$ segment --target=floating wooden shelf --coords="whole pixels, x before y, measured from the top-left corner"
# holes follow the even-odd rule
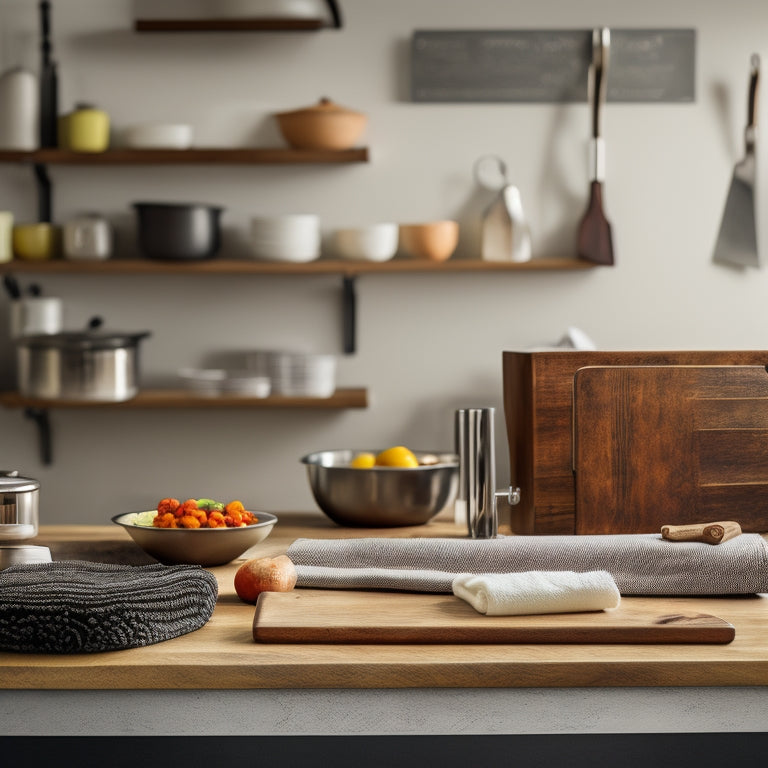
[[[75,400],[50,400],[25,397],[17,392],[0,392],[0,405],[9,408],[55,409],[88,408],[152,409],[187,408],[253,408],[270,409],[274,408],[291,409],[344,409],[368,407],[368,391],[364,388],[340,388],[329,398],[272,396],[265,398],[259,398],[237,395],[225,395],[214,397],[200,396],[183,389],[149,389],[140,391],[136,397],[127,401],[110,403]]]
[[[538,258],[519,263],[491,262],[467,259],[450,259],[444,262],[399,258],[385,262],[375,262],[323,259],[306,263],[267,262],[254,260],[214,259],[194,261],[168,261],[144,259],[115,259],[97,261],[55,259],[40,261],[15,260],[0,264],[0,273],[13,272],[43,274],[91,274],[95,275],[126,274],[144,275],[159,274],[186,275],[207,274],[302,275],[345,275],[415,273],[439,274],[443,273],[553,271],[586,270],[599,265],[574,258]]]
[[[39,165],[77,165],[82,166],[175,164],[182,165],[203,165],[316,164],[339,164],[368,162],[369,156],[368,148],[360,147],[347,150],[302,150],[283,147],[249,148],[245,147],[225,148],[201,148],[186,149],[147,149],[117,148],[98,153],[88,153],[59,149],[41,149],[29,151],[0,150],[0,162]]]
[[[201,396],[184,389],[143,389],[131,400],[120,402],[98,402],[78,400],[54,400],[26,397],[15,391],[0,392],[0,405],[10,409],[23,409],[24,415],[36,423],[41,461],[45,466],[53,463],[53,452],[49,411],[55,409],[172,409],[219,409],[223,408],[258,409],[302,409],[337,410],[368,407],[368,391],[364,388],[340,388],[329,398],[273,396],[260,398],[239,395]]]
[[[317,31],[328,26],[324,20],[319,18],[212,18],[208,19],[135,19],[133,29],[137,32],[267,32],[284,31],[288,32],[305,31]]]

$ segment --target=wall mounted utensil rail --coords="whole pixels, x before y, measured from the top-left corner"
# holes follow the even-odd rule
[[[453,103],[555,103],[587,101],[587,72],[592,60],[592,30],[511,30],[415,30],[411,44],[411,98],[412,102]],[[691,103],[695,100],[696,31],[692,29],[629,29],[611,28],[611,73],[607,83],[606,101],[613,102]]]

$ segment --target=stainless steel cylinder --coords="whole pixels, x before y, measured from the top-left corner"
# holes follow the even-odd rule
[[[473,538],[494,538],[498,533],[498,520],[495,497],[496,480],[495,475],[494,408],[483,408],[461,409],[456,412],[456,427],[457,451],[459,458],[459,487],[457,499],[466,506],[468,530],[469,535]]]
[[[20,477],[16,471],[8,471],[0,470],[0,542],[12,542],[21,541],[32,538],[37,535],[38,530],[39,498],[39,483],[35,480],[28,478]]]
[[[47,399],[67,399],[101,401],[122,401],[132,398],[138,391],[137,379],[136,350],[123,348],[102,350],[69,350],[57,348],[35,349],[19,346],[18,351],[18,387],[22,395]]]
[[[129,400],[138,392],[139,372],[139,342],[150,333],[104,333],[96,326],[84,332],[71,332],[23,337],[17,340],[17,376],[19,392],[26,397],[109,402]]]

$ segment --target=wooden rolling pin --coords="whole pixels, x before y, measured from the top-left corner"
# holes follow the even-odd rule
[[[739,523],[731,521],[719,521],[717,522],[692,524],[684,525],[664,525],[661,529],[662,537],[671,541],[685,541],[704,542],[712,544],[719,544],[740,535],[742,531]]]

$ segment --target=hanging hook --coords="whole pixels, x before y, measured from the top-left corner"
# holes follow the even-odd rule
[[[482,156],[475,162],[473,170],[475,179],[480,186],[493,191],[499,191],[509,185],[507,167],[503,159],[496,155],[489,154]]]

